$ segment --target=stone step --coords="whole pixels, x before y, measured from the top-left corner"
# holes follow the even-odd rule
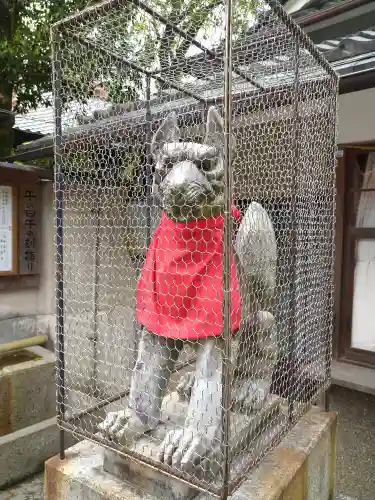
[[[51,418],[1,437],[0,438],[0,490],[7,486],[20,481],[26,477],[43,469],[44,462],[59,452],[59,433],[56,418]],[[66,447],[73,445],[77,441],[70,435],[66,434]]]

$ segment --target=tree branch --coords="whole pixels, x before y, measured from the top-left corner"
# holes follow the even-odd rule
[[[170,56],[172,55],[171,46],[173,42],[176,37],[176,33],[172,25],[173,24],[177,26],[187,18],[189,17],[191,6],[191,2],[183,11],[179,13],[176,9],[172,10],[171,14],[169,15],[169,19],[171,23],[166,25],[164,33],[160,41],[159,52],[159,56],[160,64],[161,68],[166,67],[170,61],[169,60]]]
[[[201,27],[203,22],[212,11],[218,6],[222,4],[222,1],[218,0],[215,0],[203,8],[200,16],[194,21],[190,21],[185,30],[186,33],[190,39],[195,39]],[[192,43],[188,40],[184,39],[181,44],[176,51],[176,53],[173,59],[173,62],[177,62],[184,58]]]
[[[0,34],[2,34],[3,35],[5,39],[9,40],[9,29],[11,21],[10,18],[11,13],[10,10],[9,6],[5,0],[0,0]]]

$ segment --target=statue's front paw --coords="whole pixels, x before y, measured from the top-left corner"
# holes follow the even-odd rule
[[[116,432],[124,425],[126,424],[129,417],[128,410],[123,410],[121,411],[108,413],[104,421],[98,425],[98,429],[104,436],[109,437],[115,436]]]
[[[110,412],[102,423],[98,425],[99,430],[103,436],[120,444],[127,445],[151,429],[150,427],[141,421],[134,410],[127,408],[128,409],[117,412]]]
[[[179,396],[182,400],[186,400],[189,401],[191,397],[192,389],[194,384],[195,378],[195,372],[191,372],[184,374],[180,381],[176,388],[176,390]]]
[[[217,429],[211,428],[203,434],[195,429],[187,427],[182,429],[177,429],[169,432],[166,436],[161,446],[159,458],[161,462],[174,467],[189,474],[194,473],[195,476],[201,476],[205,474],[209,471],[215,475],[221,462],[220,457],[221,451],[220,442]]]
[[[263,408],[264,404],[270,393],[270,383],[265,380],[260,379],[258,380],[250,380],[242,384],[239,388],[234,391],[233,396],[233,403],[235,406],[239,406],[249,411],[257,411]]]

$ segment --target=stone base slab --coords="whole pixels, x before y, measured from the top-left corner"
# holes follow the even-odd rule
[[[154,469],[134,460],[130,457],[124,457],[111,450],[105,450],[103,466],[105,471],[115,475],[122,479],[130,482],[136,486],[140,486],[143,490],[167,500],[192,499],[196,494],[196,490],[188,485],[169,475],[164,475]],[[272,395],[268,399],[263,409],[256,413],[248,414],[237,412],[231,412],[230,448],[232,456],[236,457],[252,442],[259,454],[273,443],[274,435],[273,430],[276,426],[280,426],[285,418],[280,412],[281,398]],[[189,404],[188,402],[180,399],[176,391],[165,397],[162,407],[162,421],[154,431],[137,439],[129,451],[159,463],[158,455],[164,437],[170,430],[183,428]],[[213,461],[211,470],[207,471],[200,479],[209,485],[215,483],[222,464]],[[267,434],[261,434],[261,429],[267,428]]]
[[[331,500],[334,496],[334,470],[335,460],[336,414],[332,412],[326,413],[316,407],[309,411],[272,452],[267,455],[232,495],[233,500]],[[149,493],[141,487],[122,480],[103,470],[103,448],[88,441],[83,441],[67,450],[66,459],[61,461],[57,455],[45,463],[45,500],[138,500],[164,500],[163,496],[157,493],[156,487],[154,494]],[[210,500],[213,496],[197,492],[197,500]]]
[[[0,490],[3,488],[43,469],[44,462],[59,452],[59,430],[57,426],[56,418],[49,419],[0,437]],[[68,447],[77,441],[72,437],[67,435]]]

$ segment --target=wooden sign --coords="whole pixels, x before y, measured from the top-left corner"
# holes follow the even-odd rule
[[[14,204],[13,187],[10,185],[0,185],[0,274],[11,274],[15,272],[14,265],[14,261],[13,257],[16,250],[14,247],[14,240],[13,235],[15,231],[13,214],[15,209]]]
[[[41,213],[40,186],[37,184],[21,184],[19,194],[19,275],[31,275],[40,273],[40,225]]]

